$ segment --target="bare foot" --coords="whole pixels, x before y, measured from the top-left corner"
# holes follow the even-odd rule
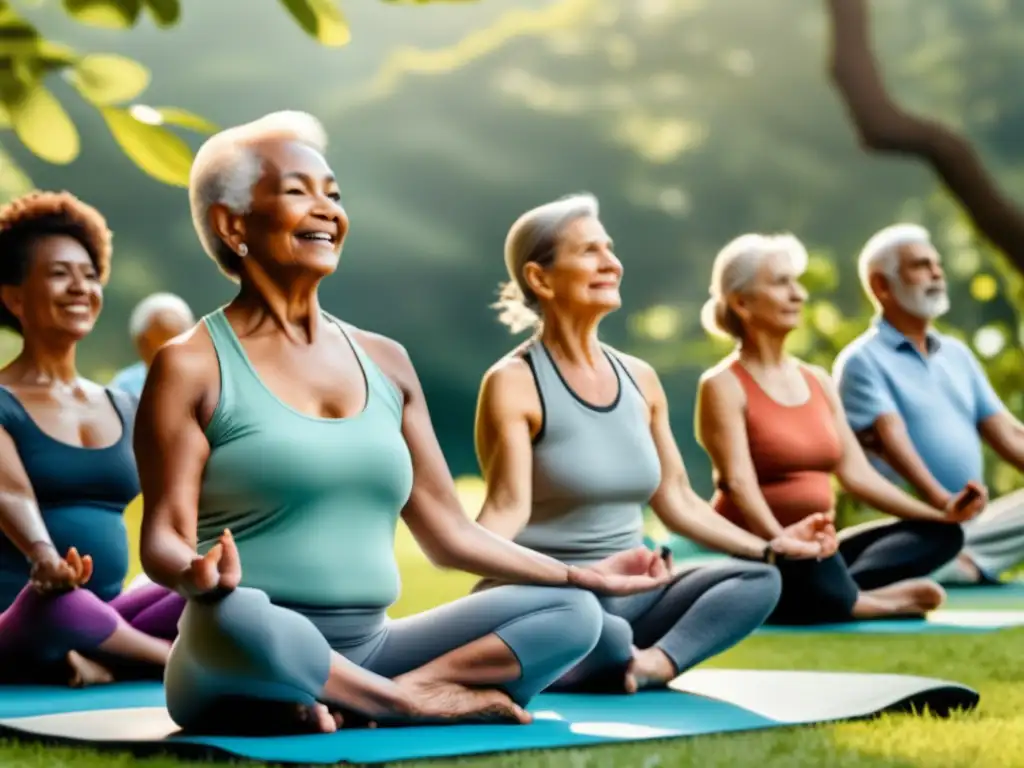
[[[114,676],[109,670],[98,663],[84,657],[77,652],[72,650],[66,656],[66,661],[70,669],[69,686],[73,688],[81,688],[92,685],[107,684],[114,681]]]
[[[939,584],[929,579],[907,579],[881,588],[861,593],[853,609],[854,618],[870,619],[891,616],[921,616],[941,606],[947,594]]]
[[[907,582],[908,591],[907,595],[912,604],[925,613],[939,608],[945,600],[946,594],[943,588],[936,582],[926,579],[912,580]]]
[[[675,667],[664,652],[656,647],[645,649],[634,649],[634,655],[626,675],[626,687],[627,693],[633,693],[641,689],[656,687],[662,687],[676,676]]]
[[[487,722],[491,723],[512,722],[526,724],[532,722],[532,716],[512,700],[507,693],[496,688],[473,688],[446,680],[433,679],[418,670],[394,678],[394,682],[404,689],[413,704],[414,714],[411,719],[422,723],[433,722]]]
[[[327,706],[321,703],[316,703],[310,706],[304,705],[297,705],[297,718],[303,730],[309,730],[315,733],[335,733],[341,726],[343,721],[340,713],[336,711],[330,711]]]
[[[956,560],[958,568],[967,578],[969,583],[976,584],[982,582],[982,576],[981,572],[977,566],[966,553],[962,552],[957,555]]]

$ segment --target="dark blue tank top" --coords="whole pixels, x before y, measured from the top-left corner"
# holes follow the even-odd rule
[[[105,390],[122,422],[122,436],[112,446],[97,449],[72,446],[52,438],[39,427],[15,396],[7,388],[0,387],[0,425],[12,438],[33,488],[46,526],[57,549],[63,555],[70,546],[75,546],[81,555],[92,555],[94,569],[92,578],[86,587],[108,602],[122,591],[129,564],[127,533],[123,517],[124,509],[140,492],[132,439],[136,402],[132,396],[117,390]],[[24,555],[5,537],[0,534],[0,611],[7,608],[27,582],[30,567]]]

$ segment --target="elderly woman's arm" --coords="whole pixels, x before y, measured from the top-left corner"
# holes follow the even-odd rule
[[[697,438],[709,455],[723,485],[727,488],[733,503],[738,507],[751,530],[767,541],[782,535],[784,528],[774,515],[762,493],[750,452],[744,415],[745,405],[742,391],[730,372],[722,372],[702,378],[698,386],[697,423]]]
[[[0,429],[0,529],[25,557],[31,565],[31,579],[38,589],[59,589],[87,581],[91,574],[92,562],[88,552],[82,559],[75,552],[66,562],[62,554],[55,548],[44,521],[31,484],[12,438],[5,430]]]
[[[210,449],[199,420],[199,411],[208,388],[210,353],[200,347],[194,331],[185,340],[167,345],[158,353],[149,370],[137,413],[134,431],[134,445],[144,503],[140,547],[140,559],[147,576],[155,582],[189,597],[194,591],[189,574],[192,561],[196,559],[197,507],[202,474]]]
[[[477,404],[475,440],[478,459],[486,484],[486,496],[477,520],[479,525],[506,539],[514,539],[529,522],[532,499],[532,440],[542,418],[540,403],[528,364],[524,359],[517,357],[505,361],[488,372],[483,378]]]

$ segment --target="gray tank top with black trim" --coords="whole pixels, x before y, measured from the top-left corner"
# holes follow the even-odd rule
[[[532,508],[529,522],[515,539],[517,543],[571,564],[590,563],[643,543],[643,508],[660,485],[661,467],[649,425],[648,406],[636,383],[613,350],[602,347],[618,379],[618,393],[611,405],[596,406],[584,401],[570,388],[544,344],[539,339],[533,341],[523,355],[532,369],[542,406],[543,422],[533,446]]]

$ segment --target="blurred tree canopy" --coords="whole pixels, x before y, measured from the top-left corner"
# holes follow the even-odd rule
[[[30,184],[69,188],[104,211],[116,233],[116,256],[103,319],[82,350],[84,369],[101,380],[134,357],[123,328],[132,304],[151,290],[174,290],[204,313],[229,295],[196,243],[181,190],[188,145],[212,129],[286,106],[308,109],[321,117],[335,142],[329,152],[354,226],[338,277],[323,284],[322,301],[347,319],[399,339],[415,359],[444,451],[455,473],[476,472],[471,439],[474,401],[481,373],[514,343],[487,308],[504,273],[500,245],[513,218],[530,206],[581,188],[595,192],[626,268],[623,311],[609,318],[601,330],[608,342],[647,359],[659,370],[672,405],[672,422],[696,488],[706,496],[711,490],[709,463],[693,438],[694,392],[698,374],[729,349],[706,338],[696,323],[715,251],[741,231],[793,230],[812,253],[806,328],[792,338],[792,351],[829,369],[836,351],[867,326],[872,311],[855,277],[854,256],[872,232],[899,219],[929,226],[945,258],[953,308],[942,326],[970,342],[1006,403],[1021,416],[1023,279],[977,230],[976,223],[926,166],[904,154],[884,158],[862,151],[841,94],[829,80],[830,5],[797,0],[500,0],[426,3],[424,9],[351,1],[321,29],[319,18],[333,2],[204,1],[185,7],[161,0],[0,0],[0,116],[11,128],[1,132],[0,199]],[[872,6],[873,51],[893,102],[949,126],[970,143],[1010,198],[1024,199],[1024,99],[1017,83],[1024,43],[1024,6],[1004,0],[876,0]],[[3,88],[21,93],[18,123],[61,116],[43,133],[17,129]],[[997,459],[988,463],[993,494],[1020,484],[1019,474]],[[73,153],[52,136],[74,129]],[[163,182],[150,184],[137,167]]]
[[[46,82],[48,76],[59,75],[72,84],[80,97],[99,112],[119,147],[140,169],[162,183],[186,187],[193,154],[187,143],[168,126],[207,135],[218,128],[206,119],[179,107],[153,107],[135,102],[148,87],[152,75],[146,65],[128,57],[106,53],[83,53],[49,38],[16,11],[14,0],[0,0],[0,129],[9,128],[28,150],[47,162],[64,165],[76,159],[81,148],[78,129]],[[181,0],[60,0],[61,11],[78,23],[103,29],[130,30],[149,20],[161,30],[175,27],[182,18]],[[279,0],[292,19],[318,44],[330,47],[342,47],[350,41],[349,26],[336,0]],[[0,201],[21,194],[33,185],[0,145]],[[23,0],[28,7],[44,5],[48,0]],[[382,0],[393,4],[410,0]],[[411,0],[422,4],[433,0]]]

